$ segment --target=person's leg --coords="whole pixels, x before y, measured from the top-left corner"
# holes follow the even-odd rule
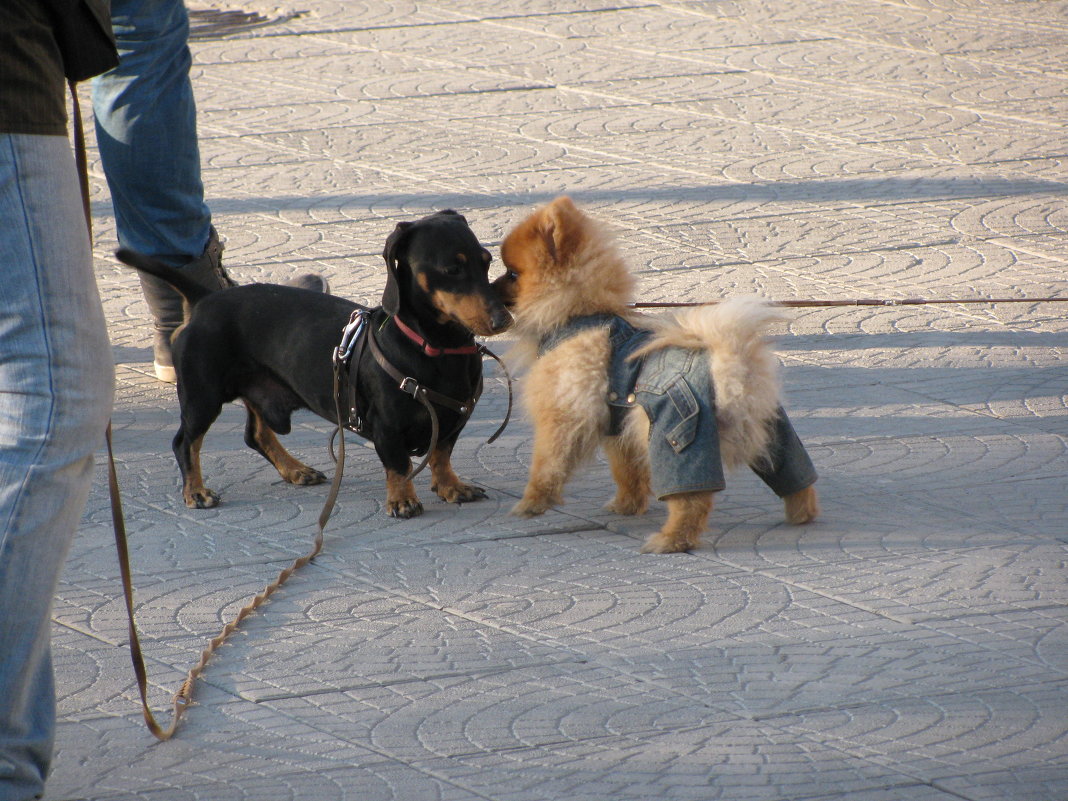
[[[0,135],[0,368],[0,695],[0,801],[24,801],[42,792],[51,759],[55,720],[55,708],[50,646],[51,605],[59,575],[88,494],[95,450],[101,445],[112,399],[113,368],[102,309],[96,285],[75,168],[67,137]]]
[[[101,160],[112,197],[120,245],[180,267],[202,255],[210,237],[211,215],[204,199],[194,98],[189,73],[192,60],[188,46],[188,15],[182,0],[112,0],[112,19],[120,54],[120,65],[92,80],[92,97]]]
[[[120,54],[119,66],[93,80],[93,103],[99,149],[114,208],[119,244],[188,271],[194,278],[214,288],[233,285],[221,265],[222,245],[212,226],[202,181],[195,103],[190,76],[191,57],[188,45],[188,15],[183,0],[112,0],[112,19]],[[141,275],[142,289],[154,321],[154,366],[158,378],[174,381],[169,341],[184,319],[181,295],[160,279]]]

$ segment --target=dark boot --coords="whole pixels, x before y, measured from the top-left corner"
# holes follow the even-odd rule
[[[222,253],[224,248],[213,226],[210,237],[204,251],[199,258],[184,265],[180,268],[189,276],[206,286],[213,289],[224,289],[237,286],[236,282],[229,276],[222,264]]]
[[[140,278],[143,294],[153,317],[153,367],[156,377],[162,381],[175,383],[176,378],[171,355],[171,340],[174,332],[183,322],[183,313],[184,301],[181,295],[163,280],[141,273]]]
[[[153,356],[153,369],[158,380],[174,383],[176,379],[171,353],[171,342],[176,331],[188,318],[188,310],[182,296],[166,282],[152,276],[141,274],[140,278],[144,296],[152,315],[154,323]],[[219,289],[225,289],[236,285],[224,268],[221,261],[223,248],[216,231],[212,228],[208,243],[200,258],[179,267],[191,277],[208,287]]]

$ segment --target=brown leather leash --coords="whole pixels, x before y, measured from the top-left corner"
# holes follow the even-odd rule
[[[306,565],[322,551],[324,537],[324,530],[335,505],[343,475],[345,458],[345,442],[338,389],[338,369],[334,369],[334,391],[337,415],[339,444],[335,474],[325,502],[319,516],[312,549],[297,559],[242,608],[201,653],[199,660],[190,670],[173,699],[173,718],[166,730],[157,722],[148,702],[147,693],[148,677],[135,620],[133,585],[124,520],[112,446],[111,427],[109,422],[106,433],[109,473],[109,489],[116,543],[128,620],[128,628],[132,661],[138,685],[144,719],[149,729],[158,740],[165,741],[173,736],[184,713],[192,703],[194,686],[212,656],[237,629],[242,621],[256,611],[298,570]]]
[[[127,536],[115,463],[112,438],[112,425],[109,420],[105,433],[108,459],[108,484],[116,546],[127,614],[131,657],[140,695],[143,717],[151,733],[161,741],[169,740],[175,733],[183,715],[192,703],[194,686],[215,651],[224,644],[245,618],[252,614],[276,592],[296,571],[310,562],[322,550],[325,528],[335,505],[343,475],[345,456],[345,445],[339,391],[339,370],[335,364],[333,380],[336,411],[340,441],[336,460],[337,464],[332,484],[318,520],[318,525],[311,550],[297,559],[242,608],[201,653],[199,660],[190,670],[173,699],[173,717],[166,729],[157,722],[148,702],[148,676],[135,619],[134,592]],[[72,101],[72,114],[74,121],[75,157],[90,244],[93,240],[87,161],[83,122],[75,83],[69,84]]]
[[[1068,302],[1068,297],[1019,298],[1015,297],[997,298],[927,299],[918,298],[898,299],[843,299],[768,301],[773,305],[792,308],[866,306],[895,306],[944,304],[948,305],[963,304],[1042,303]],[[642,302],[627,304],[631,308],[641,309],[678,308],[689,308],[719,304],[720,300],[701,302]]]

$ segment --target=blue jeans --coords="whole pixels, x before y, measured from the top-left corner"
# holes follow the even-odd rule
[[[653,492],[659,500],[676,493],[702,491],[719,492],[725,488],[725,477],[720,455],[718,424],[715,409],[715,391],[705,352],[675,348],[666,348],[649,354],[642,362],[634,391],[637,403],[644,408],[651,421],[650,454]],[[806,488],[816,482],[817,474],[808,454],[793,428],[781,405],[775,420],[768,456],[749,467],[781,498]]]
[[[67,137],[0,134],[0,801],[24,801],[42,792],[51,759],[55,722],[55,706],[50,641],[52,599],[68,548],[80,519],[89,490],[94,451],[101,445],[112,402],[113,364],[96,284],[74,162]]]
[[[111,192],[120,244],[178,267],[201,256],[212,230],[210,213],[204,201],[194,99],[189,73],[192,58],[188,48],[188,15],[183,0],[111,0],[112,20],[120,56],[120,66],[92,80],[92,95],[98,146],[105,175]]]

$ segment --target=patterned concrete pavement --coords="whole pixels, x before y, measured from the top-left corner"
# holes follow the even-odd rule
[[[352,445],[340,501],[322,555],[300,573],[211,662],[177,738],[157,745],[143,725],[136,700],[102,470],[58,595],[54,624],[61,726],[48,799],[524,801],[551,799],[724,799],[728,801],[1061,801],[1068,798],[1068,408],[1068,304],[1021,304],[802,309],[778,334],[791,413],[820,470],[825,517],[801,529],[783,525],[779,505],[752,474],[733,477],[702,548],[686,556],[639,556],[638,545],[664,516],[659,504],[643,519],[616,518],[600,510],[612,491],[601,463],[570,485],[566,505],[532,522],[508,517],[530,458],[530,426],[520,419],[492,446],[484,443],[503,416],[506,392],[491,365],[487,393],[458,449],[458,471],[488,489],[489,500],[456,508],[430,501],[422,518],[397,522],[382,515],[382,471],[372,451]],[[751,292],[773,298],[1068,297],[1068,1],[854,0],[620,2],[616,0],[253,0],[239,7],[264,18],[198,17],[195,63],[206,181],[231,270],[241,281],[280,280],[310,269],[326,273],[338,294],[373,304],[383,288],[382,242],[396,223],[447,206],[461,210],[494,253],[504,232],[535,205],[565,191],[613,226],[640,280],[641,300],[693,301]],[[229,407],[205,443],[205,472],[224,504],[202,512],[182,506],[169,444],[177,420],[174,390],[150,377],[149,328],[134,276],[110,258],[115,233],[100,171],[94,173],[98,273],[110,323],[118,376],[115,435],[154,705],[165,719],[171,695],[207,640],[282,567],[307,550],[327,487],[291,487],[242,443],[243,411]],[[327,423],[305,413],[286,444],[330,474]]]

